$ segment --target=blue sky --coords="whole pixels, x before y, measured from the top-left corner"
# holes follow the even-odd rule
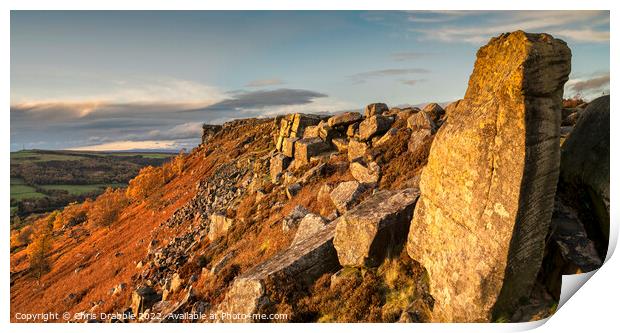
[[[478,48],[499,33],[520,29],[530,32],[546,32],[567,41],[573,52],[572,74],[564,92],[568,96],[579,94],[591,98],[609,91],[609,11],[494,11],[490,12],[450,11],[435,12],[289,11],[124,11],[49,11],[12,11],[11,19],[11,151],[24,148],[67,149],[175,149],[194,146],[199,142],[201,123],[220,123],[234,118],[266,116],[292,112],[333,112],[362,109],[368,103],[382,101],[391,106],[432,102],[449,102],[463,96]]]

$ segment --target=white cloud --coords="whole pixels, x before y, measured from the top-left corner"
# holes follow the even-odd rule
[[[68,150],[85,151],[115,151],[134,150],[167,149],[174,149],[178,147],[177,141],[171,140],[165,140],[157,141],[153,140],[139,141],[117,141],[94,145],[86,146],[82,146],[67,148]]]

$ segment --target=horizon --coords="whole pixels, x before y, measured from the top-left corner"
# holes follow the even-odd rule
[[[179,11],[11,11],[11,152],[25,149],[112,151],[143,150],[178,150],[199,144],[203,123],[219,124],[237,118],[268,117],[291,112],[316,113],[322,112],[361,111],[366,104],[385,101],[390,107],[433,102],[444,103],[463,97],[478,49],[492,37],[507,31],[546,32],[567,42],[572,51],[572,72],[565,88],[565,97],[582,96],[587,100],[609,93],[609,11],[210,11],[187,12]]]

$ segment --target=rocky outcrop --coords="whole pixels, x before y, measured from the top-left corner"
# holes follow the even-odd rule
[[[365,120],[360,123],[359,128],[359,138],[364,141],[372,138],[373,136],[382,134],[386,132],[390,127],[394,121],[393,117],[384,116],[380,115],[375,115],[365,119]]]
[[[348,126],[354,123],[358,122],[362,120],[362,117],[360,113],[356,112],[347,112],[333,116],[332,117],[328,119],[327,124],[331,127]]]
[[[304,134],[305,129],[310,126],[317,125],[321,120],[320,116],[297,113],[293,114],[289,114],[285,116],[277,117],[275,121],[275,125],[277,129],[277,133],[274,138],[275,140],[277,150],[282,151],[283,142],[287,138],[301,138]]]
[[[307,138],[296,141],[295,146],[295,160],[299,163],[308,163],[312,157],[317,156],[330,150],[331,146],[320,138]]]
[[[599,225],[597,226],[604,238],[609,239],[610,207],[610,96],[604,96],[596,99],[589,104],[580,117],[574,129],[563,144],[561,166],[561,179],[566,185],[577,193],[582,193],[586,202],[590,202]]]
[[[415,189],[405,189],[397,191],[390,191],[386,190],[378,192],[355,207],[342,216],[336,228],[334,243],[340,264],[344,266],[364,266],[371,267],[378,266],[386,256],[399,253],[400,247],[405,243],[414,206],[419,196],[419,191]]]
[[[201,141],[203,145],[205,144],[212,138],[222,129],[222,125],[217,125],[203,124],[202,127],[203,131]]]
[[[270,175],[272,183],[279,183],[281,177],[283,173],[288,167],[292,158],[288,157],[281,153],[276,153],[270,160]]]
[[[364,115],[367,118],[377,115],[381,115],[385,112],[389,111],[389,110],[388,106],[384,103],[373,103],[366,106]]]
[[[445,112],[445,111],[439,104],[435,103],[431,103],[427,105],[422,109],[422,113],[426,114],[431,117],[431,119],[435,122],[439,122],[440,119],[444,116]]]
[[[243,274],[235,279],[223,302],[218,307],[219,313],[242,314],[247,316],[239,321],[253,321],[251,314],[261,313],[262,308],[271,303],[266,283],[276,284],[285,281],[294,281],[303,285],[309,285],[324,273],[334,272],[339,269],[338,259],[333,244],[334,231],[338,220],[330,223],[310,237],[293,245]],[[236,321],[225,319],[221,321]]]
[[[494,38],[478,51],[477,58],[465,97],[436,134],[426,166],[420,180],[421,196],[416,206],[410,229],[407,246],[409,255],[428,269],[431,291],[435,300],[433,320],[451,322],[489,321],[494,313],[510,312],[521,297],[528,297],[542,261],[545,237],[550,221],[559,169],[559,142],[560,110],[564,86],[570,71],[570,50],[564,42],[546,34],[529,34],[519,31]]]

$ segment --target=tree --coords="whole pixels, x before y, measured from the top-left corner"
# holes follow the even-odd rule
[[[50,263],[48,257],[52,244],[52,234],[54,222],[59,215],[59,211],[54,211],[47,216],[43,222],[39,224],[37,231],[34,236],[34,241],[28,246],[29,256],[29,260],[30,270],[35,277],[39,280],[50,268]]]
[[[96,226],[105,227],[109,226],[118,219],[121,211],[128,204],[123,189],[117,189],[107,188],[105,192],[99,196],[96,200],[92,202],[91,206],[87,214],[88,220]]]
[[[126,196],[133,201],[141,201],[149,197],[150,195],[164,184],[164,175],[163,168],[148,166],[140,170],[139,174],[134,179],[130,180],[126,192]]]

